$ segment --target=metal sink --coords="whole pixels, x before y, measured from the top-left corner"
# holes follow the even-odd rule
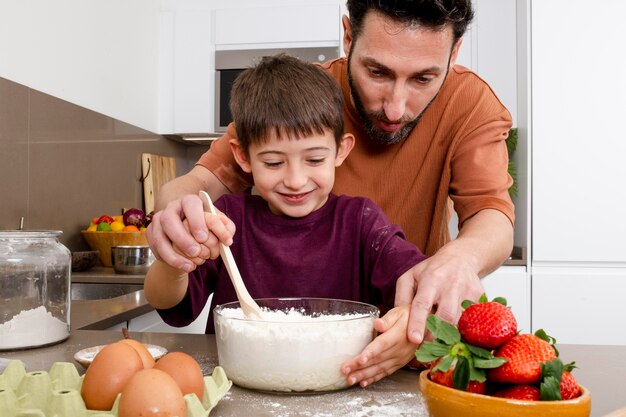
[[[102,283],[101,283],[72,283],[71,288],[71,300],[95,300],[115,298],[123,295],[138,291],[143,289],[143,285],[135,284]]]

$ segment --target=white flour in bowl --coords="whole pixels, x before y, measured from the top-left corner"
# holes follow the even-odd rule
[[[22,311],[7,322],[0,324],[0,349],[19,348],[44,345],[60,341],[69,336],[69,325],[53,316],[43,305],[36,308]]]
[[[306,316],[298,311],[292,310],[286,313],[279,311],[263,311],[263,321],[243,320],[244,316],[240,308],[223,309],[221,314],[216,315],[216,329],[219,363],[234,382],[241,386],[255,389],[275,391],[328,391],[347,387],[346,378],[340,371],[341,364],[357,356],[374,337],[373,325],[374,317],[363,314]]]

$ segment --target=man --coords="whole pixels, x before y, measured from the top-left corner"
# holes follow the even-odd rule
[[[485,82],[469,70],[454,65],[467,25],[473,17],[471,0],[441,1],[401,1],[347,0],[350,18],[343,16],[345,58],[323,65],[342,86],[346,103],[344,114],[346,130],[356,136],[355,148],[336,173],[335,193],[367,196],[384,209],[392,222],[400,224],[411,241],[430,257],[412,268],[410,274],[398,280],[396,288],[396,305],[411,304],[410,313],[405,309],[392,310],[378,330],[383,333],[408,314],[407,336],[415,345],[423,342],[426,317],[434,310],[444,321],[457,322],[463,299],[477,299],[483,291],[480,278],[495,270],[510,254],[513,242],[514,208],[507,191],[512,182],[507,172],[508,160],[505,142],[511,123],[510,115]],[[190,172],[163,187],[156,205],[163,210],[155,215],[149,231],[149,240],[158,257],[176,267],[190,271],[208,257],[207,248],[199,243],[213,240],[205,228],[201,202],[196,196],[199,189],[206,189],[214,199],[225,193],[240,191],[251,185],[250,178],[238,170],[230,154],[229,140],[238,134],[231,124],[224,138],[217,140]],[[347,370],[348,375],[388,349],[385,338],[381,340]],[[460,227],[458,237],[450,242],[447,225],[449,198],[453,201]],[[368,369],[354,378],[367,384],[381,378],[376,369]]]

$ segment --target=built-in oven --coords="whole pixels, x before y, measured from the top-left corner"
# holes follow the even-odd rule
[[[271,56],[280,53],[286,53],[309,62],[320,62],[339,57],[339,47],[307,47],[305,48],[258,49],[238,50],[221,50],[215,52],[215,64],[216,68],[215,81],[215,132],[224,132],[232,119],[229,106],[230,94],[233,82],[239,74],[247,68],[254,66],[263,56]]]

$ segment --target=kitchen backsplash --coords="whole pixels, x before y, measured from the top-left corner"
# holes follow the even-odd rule
[[[147,152],[176,158],[178,176],[188,171],[206,147],[185,145],[67,102],[0,77],[0,230],[17,229],[23,216],[25,229],[63,230],[61,241],[71,250],[84,250],[88,248],[80,233],[87,225],[91,217],[107,214],[119,214],[122,208],[143,207],[143,191],[141,181],[141,154]]]

